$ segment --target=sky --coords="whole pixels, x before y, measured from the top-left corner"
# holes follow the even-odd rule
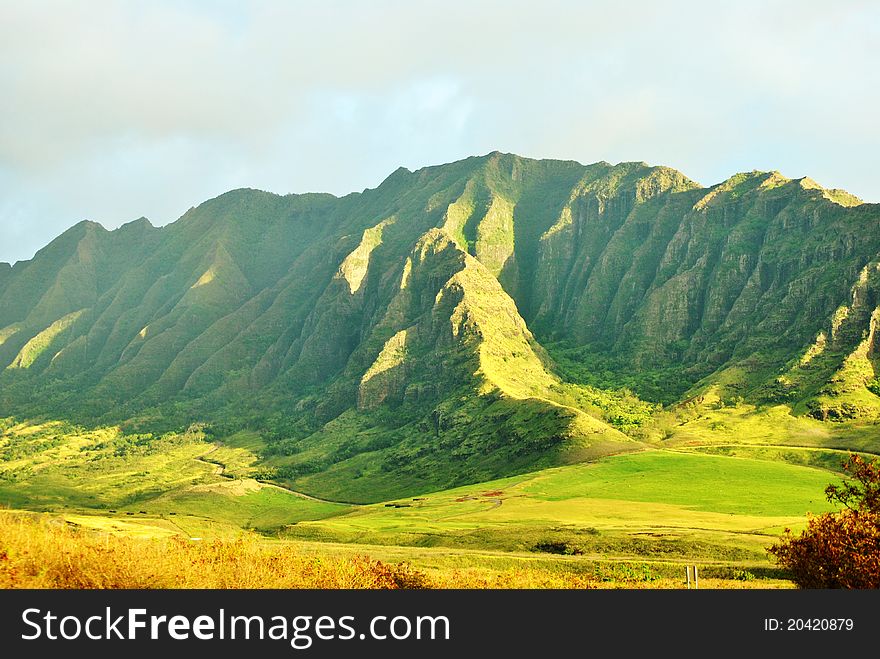
[[[400,165],[413,169],[499,150],[529,157],[618,162],[632,160],[672,166],[704,185],[715,184],[740,171],[778,170],[791,179],[807,175],[827,187],[843,188],[868,201],[880,202],[880,2],[862,1],[698,1],[474,0],[410,1],[185,0],[0,0],[0,261],[25,260],[74,223],[88,218],[111,228],[143,216],[162,226],[192,207],[231,188],[252,187],[279,193],[325,191],[340,195],[376,186]]]

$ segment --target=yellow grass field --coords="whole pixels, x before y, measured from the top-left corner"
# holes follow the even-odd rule
[[[648,568],[609,564],[608,572],[586,571],[576,557],[539,558],[498,553],[439,549],[407,550],[397,547],[359,547],[347,545],[266,540],[252,533],[233,540],[204,541],[169,535],[163,527],[131,523],[132,528],[112,528],[117,523],[103,518],[70,516],[82,525],[53,515],[6,511],[0,512],[0,588],[72,589],[93,588],[205,588],[246,589],[325,588],[329,589],[476,588],[683,588],[679,577],[646,576]],[[703,588],[760,587],[791,587],[785,580],[740,581],[711,577],[702,579]],[[410,558],[427,567],[416,567],[400,558]],[[365,552],[382,554],[379,560]]]

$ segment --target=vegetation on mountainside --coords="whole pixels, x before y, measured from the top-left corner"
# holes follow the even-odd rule
[[[127,432],[156,438],[204,422],[215,439],[256,432],[262,441],[253,468],[265,478],[346,500],[376,501],[630,450],[680,432],[670,417],[692,407],[694,419],[743,406],[759,414],[780,405],[803,417],[865,428],[879,420],[877,306],[880,296],[878,207],[775,172],[750,172],[705,189],[674,170],[637,163],[580,165],[496,153],[412,172],[400,168],[376,189],[350,195],[280,195],[238,189],[204,203],[161,230],[141,219],[112,232],[88,221],[73,227],[29,260],[4,271],[0,284],[0,408],[21,418],[63,419],[95,426],[120,423]]]
[[[207,201],[161,230],[142,219],[110,232],[88,221],[71,228],[30,260],[0,270],[0,411],[0,456],[0,505],[30,511],[0,514],[0,585],[14,587],[563,587],[680,585],[680,562],[705,564],[704,577],[747,583],[775,575],[764,549],[787,527],[806,532],[776,544],[777,556],[802,585],[875,585],[876,510],[865,504],[838,514],[816,494],[850,451],[880,455],[880,207],[774,172],[748,172],[706,189],[672,169],[636,163],[582,165],[495,153],[413,172],[400,168],[376,189],[341,197],[236,190]],[[830,490],[838,503],[865,502],[870,470],[857,457],[850,464],[863,488]],[[839,540],[860,542],[857,560]]]
[[[198,428],[157,437],[147,434],[124,434],[117,428],[82,429],[66,423],[16,424],[8,419],[0,428],[0,505],[38,510],[63,510],[112,511],[112,515],[123,523],[156,515],[174,521],[170,528],[179,532],[182,525],[198,534],[203,532],[201,519],[238,528],[273,529],[283,525],[345,512],[346,507],[339,504],[312,500],[256,480],[264,476],[244,437],[241,446],[218,446],[207,442],[204,433]]]

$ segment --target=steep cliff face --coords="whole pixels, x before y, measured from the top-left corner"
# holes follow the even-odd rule
[[[878,249],[876,206],[847,208],[827,199],[822,192],[774,174],[755,173],[737,176],[710,190],[680,188],[643,202],[615,217],[603,217],[596,203],[580,202],[582,210],[564,214],[563,228],[543,237],[547,245],[536,281],[544,283],[541,297],[543,302],[533,322],[537,333],[568,338],[623,356],[634,367],[662,366],[675,363],[698,367],[696,372],[709,373],[732,359],[745,358],[760,352],[795,350],[809,340],[842,299],[847,281],[851,281]],[[598,235],[598,246],[591,242]]]
[[[725,395],[790,404],[798,412],[829,420],[876,415],[878,407],[877,263],[880,258],[880,208],[806,179],[790,180],[773,171],[741,174],[705,189],[675,170],[638,163],[582,165],[495,153],[413,172],[400,168],[376,189],[339,198],[328,195],[275,195],[254,190],[235,190],[190,210],[179,221],[158,230],[142,219],[111,232],[93,223],[78,224],[26,262],[0,268],[0,404],[7,413],[44,413],[107,420],[213,420],[218,427],[257,426],[271,442],[270,460],[286,477],[320,484],[321,474],[369,481],[458,482],[446,472],[431,477],[441,459],[458,465],[459,481],[636,445],[623,434],[649,409],[636,401],[563,382],[554,354],[597,386],[632,385],[646,396],[668,401],[724,380]],[[673,373],[663,396],[638,378],[651,373]]]
[[[849,299],[835,310],[810,345],[792,360],[787,370],[760,390],[767,400],[773,402],[794,402],[798,410],[823,421],[840,421],[852,419],[880,419],[880,327],[880,263],[873,261],[862,269],[852,286]]]

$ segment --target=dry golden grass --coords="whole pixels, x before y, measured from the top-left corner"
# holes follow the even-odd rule
[[[299,555],[287,546],[265,544],[252,537],[232,541],[198,542],[179,538],[139,539],[79,530],[51,517],[0,513],[0,588],[72,588],[347,588],[370,589],[414,588],[431,586],[423,575],[404,564],[392,565],[362,557],[340,558]]]
[[[457,588],[463,589],[596,588],[681,588],[680,580],[659,578],[648,581],[601,581],[590,575],[534,568],[472,569],[448,569],[427,574],[404,563],[386,562],[359,555],[330,555],[299,552],[293,543],[269,542],[257,536],[244,536],[236,540],[193,541],[179,537],[147,538],[112,534],[74,526],[54,516],[0,511],[0,588],[74,589],[211,588],[231,589],[310,588],[346,589]],[[718,579],[702,580],[703,588],[763,587],[757,583],[746,584]]]
[[[177,537],[148,539],[114,535],[78,528],[51,516],[0,512],[0,588],[100,589],[109,588],[343,588],[366,589],[429,588],[587,588],[596,586],[584,576],[555,574],[541,570],[508,570],[495,574],[461,571],[430,577],[404,563],[392,564],[361,556],[336,557],[299,554],[290,544],[268,543],[256,537],[246,537],[233,541],[194,541]]]

